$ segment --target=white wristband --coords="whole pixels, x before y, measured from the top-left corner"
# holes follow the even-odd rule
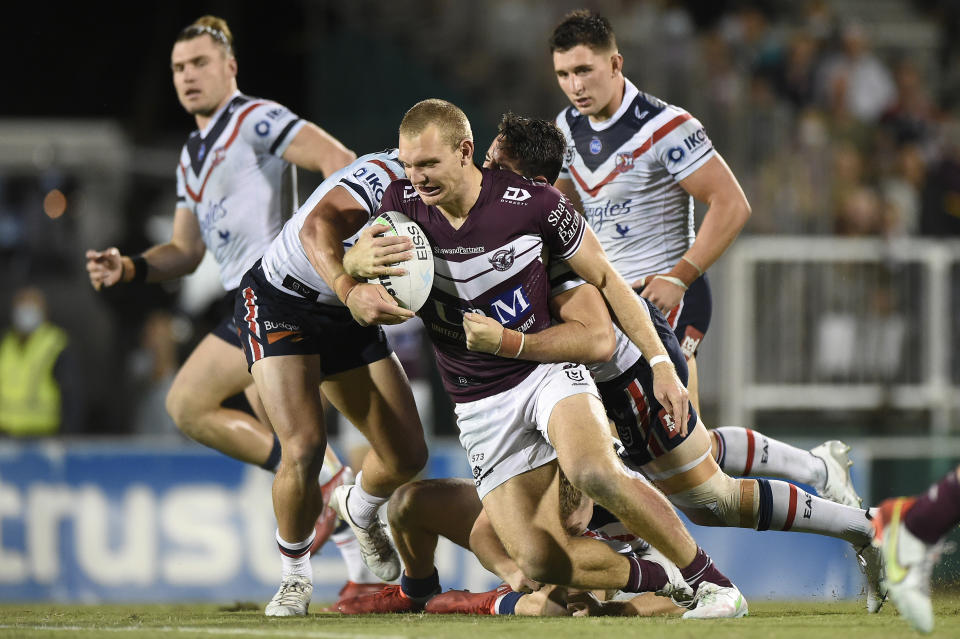
[[[653,357],[649,360],[649,364],[651,369],[658,364],[666,362],[672,364],[672,361],[668,355],[661,354]]]

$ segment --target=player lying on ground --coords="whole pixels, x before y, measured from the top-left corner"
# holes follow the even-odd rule
[[[875,529],[874,544],[882,550],[885,566],[884,583],[891,600],[910,625],[918,631],[928,633],[932,631],[934,624],[930,590],[933,568],[945,550],[944,537],[960,524],[960,465],[922,495],[889,499],[879,505],[873,521]]]
[[[216,257],[230,309],[221,323],[200,342],[178,373],[167,396],[167,410],[180,430],[196,441],[240,460],[276,472],[281,458],[280,443],[263,408],[245,363],[233,318],[233,302],[241,275],[261,256],[289,213],[284,207],[284,173],[291,164],[330,175],[355,159],[355,154],[318,126],[300,118],[276,102],[247,96],[239,92],[232,34],[224,19],[206,15],[181,31],[172,47],[171,66],[174,86],[183,108],[194,117],[197,127],[183,147],[177,172],[177,199],[171,241],[150,248],[138,256],[121,255],[117,248],[86,252],[87,268],[92,285],[99,290],[123,282],[161,282],[185,276],[197,269],[207,249]],[[345,526],[333,536],[347,563],[350,578],[345,593],[356,592],[355,583],[377,581],[363,564],[352,532]],[[345,475],[336,475],[342,464],[330,449],[321,479],[329,494]],[[335,520],[330,510],[318,519],[314,551],[330,536]],[[222,406],[225,400],[244,392],[257,416]]]
[[[405,568],[400,585],[388,585],[380,592],[342,601],[337,608],[347,614],[399,612],[458,613],[492,615],[556,616],[575,614],[657,615],[682,613],[686,610],[667,598],[654,596],[654,591],[669,587],[666,572],[679,577],[678,569],[648,544],[632,535],[611,515],[577,490],[559,472],[556,484],[550,490],[557,493],[560,516],[568,535],[586,537],[606,544],[618,553],[636,558],[640,562],[643,583],[652,591],[641,594],[620,593],[615,600],[609,600],[607,591],[589,593],[535,583],[526,578],[504,549],[483,511],[472,480],[455,478],[412,482],[398,489],[387,508],[392,534]],[[474,553],[485,567],[505,581],[493,591],[477,593],[453,590],[440,594],[432,592],[417,597],[417,585],[436,577],[434,554],[438,537],[444,537]]]
[[[435,348],[445,387],[455,402],[462,442],[472,462],[478,492],[500,540],[527,576],[538,581],[582,588],[637,590],[640,576],[636,565],[602,545],[585,545],[565,535],[556,510],[538,507],[559,465],[572,482],[678,565],[688,585],[713,603],[709,613],[738,616],[747,612],[740,593],[690,537],[668,502],[656,490],[626,473],[608,444],[607,422],[590,376],[580,364],[541,365],[468,351],[462,315],[476,308],[511,314],[526,332],[534,333],[549,326],[547,277],[539,252],[546,245],[599,287],[629,334],[649,356],[667,355],[636,295],[609,265],[594,237],[556,189],[507,172],[478,169],[472,162],[474,148],[469,123],[461,110],[442,100],[425,100],[409,110],[401,123],[399,156],[408,178],[396,181],[386,188],[381,210],[402,212],[419,224],[434,250],[435,278],[430,297],[419,313]],[[665,357],[653,380],[657,395],[673,412],[678,423],[687,426],[687,393]],[[355,318],[365,321],[364,298],[353,292],[347,300]],[[371,289],[372,285],[345,281],[346,291]],[[522,344],[504,345],[514,356]]]

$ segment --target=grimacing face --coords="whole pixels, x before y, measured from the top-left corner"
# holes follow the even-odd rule
[[[175,43],[171,56],[171,66],[174,84],[179,101],[186,111],[192,115],[210,116],[220,107],[235,88],[237,65],[235,58],[226,54],[223,48],[208,35],[201,35],[197,37]]]
[[[454,201],[461,188],[464,178],[464,142],[454,148],[444,141],[437,126],[431,125],[419,134],[411,136],[401,135],[399,139],[399,159],[408,177],[424,203],[433,206],[441,206],[445,203]]]
[[[553,56],[554,67],[559,85],[573,106],[582,114],[601,120],[608,118],[613,115],[612,103],[620,86],[619,77],[622,66],[622,57],[615,51],[599,51],[584,45],[577,45],[565,51],[554,51]]]

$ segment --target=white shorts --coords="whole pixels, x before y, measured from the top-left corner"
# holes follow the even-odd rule
[[[572,364],[542,364],[514,388],[476,401],[455,404],[461,443],[466,452],[480,499],[492,490],[513,477],[548,463],[556,458],[556,452],[549,440],[547,429],[550,416],[556,404],[567,397],[582,393],[589,393],[599,398],[598,392],[591,376],[584,366]]]

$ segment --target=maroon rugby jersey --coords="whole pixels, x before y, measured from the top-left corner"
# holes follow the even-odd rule
[[[430,297],[419,312],[433,344],[446,389],[456,402],[474,401],[510,389],[531,373],[537,363],[467,351],[462,316],[468,310],[491,317],[509,328],[526,333],[536,332],[548,327],[551,321],[548,303],[550,287],[541,252],[545,244],[553,255],[567,259],[579,249],[583,235],[582,218],[558,190],[547,184],[528,180],[510,171],[481,169],[483,173],[481,192],[467,219],[459,229],[455,229],[436,207],[425,205],[407,178],[396,180],[386,190],[379,210],[402,212],[420,225],[434,250],[435,276]]]

